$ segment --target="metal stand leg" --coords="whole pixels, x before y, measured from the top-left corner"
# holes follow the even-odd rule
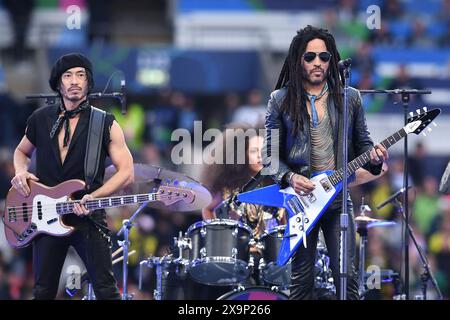
[[[358,233],[360,233],[360,239],[359,260],[359,273],[360,277],[359,286],[359,295],[362,299],[363,298],[366,292],[365,283],[365,250],[367,242],[367,229],[363,229],[365,230],[358,230]]]
[[[130,245],[129,238],[129,233],[134,223],[132,223],[137,215],[147,206],[148,202],[145,202],[140,206],[129,220],[127,219],[123,220],[123,225],[118,234],[119,237],[123,232],[124,236],[124,241],[119,241],[119,245],[123,248],[123,287],[122,300],[131,300],[133,295],[129,295],[127,291],[128,264],[129,246]]]
[[[163,271],[161,266],[161,262],[156,265],[156,281],[157,279],[156,288],[154,294],[155,300],[162,300],[163,296],[163,276],[164,278]]]
[[[96,300],[96,298],[94,292],[92,283],[88,282],[88,288],[86,296],[83,297],[82,300]]]

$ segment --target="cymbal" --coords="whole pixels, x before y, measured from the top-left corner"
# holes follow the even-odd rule
[[[133,183],[117,191],[114,195],[122,195],[141,194],[157,192],[160,186],[171,186],[179,188],[191,190],[194,195],[193,201],[189,203],[183,201],[179,201],[169,205],[165,205],[161,202],[151,202],[147,205],[157,209],[186,212],[200,210],[210,204],[212,197],[209,191],[199,182],[185,175],[157,166],[138,163],[133,165],[135,178]],[[117,171],[113,164],[106,168],[104,180],[105,182],[111,178]]]
[[[363,215],[361,215],[357,217],[356,216],[355,221],[356,223],[358,228],[365,227],[370,228],[377,227],[381,227],[392,226],[396,224],[396,222],[377,219],[371,218],[367,216]]]

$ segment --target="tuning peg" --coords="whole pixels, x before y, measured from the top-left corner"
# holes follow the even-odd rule
[[[434,122],[431,123],[436,127],[437,127],[437,124]]]
[[[423,109],[426,113],[428,111],[427,108],[428,107],[423,107]]]
[[[410,117],[414,117],[414,113],[413,112],[409,112]]]
[[[420,109],[416,109],[417,114],[421,115],[420,114]]]
[[[426,137],[426,136],[425,132],[422,132],[422,135]]]
[[[433,130],[429,127],[427,128],[428,132],[431,132]]]

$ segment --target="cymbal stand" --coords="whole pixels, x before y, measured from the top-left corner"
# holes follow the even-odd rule
[[[416,300],[427,300],[427,286],[429,280],[431,282],[438,296],[438,300],[442,300],[443,296],[438,285],[433,273],[430,269],[428,260],[420,245],[418,243],[415,237],[411,227],[409,223],[406,223],[406,219],[405,212],[403,208],[402,202],[396,198],[393,203],[396,208],[398,212],[405,221],[405,226],[409,235],[412,240],[414,245],[416,248],[422,263],[423,267],[423,272],[420,277],[422,284],[422,295],[416,297]]]
[[[359,295],[362,299],[364,296],[366,291],[365,282],[365,255],[366,247],[368,239],[368,232],[367,223],[360,223],[357,227],[357,232],[360,236],[359,257]],[[360,209],[361,213],[360,214],[361,216],[365,216],[366,211],[371,211],[369,206],[364,204],[364,198],[362,198],[362,203]]]
[[[119,231],[117,235],[120,236],[123,232],[124,236],[124,241],[118,241],[119,246],[123,247],[123,285],[122,300],[130,300],[134,297],[128,294],[127,289],[128,265],[129,246],[130,246],[129,236],[130,230],[134,225],[133,222],[138,214],[145,208],[150,201],[141,204],[139,208],[135,212],[130,219],[124,219],[122,228]],[[156,190],[160,186],[155,186]]]

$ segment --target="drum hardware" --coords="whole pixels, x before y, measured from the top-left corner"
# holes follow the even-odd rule
[[[281,291],[273,290],[269,288],[261,286],[255,286],[253,287],[247,287],[249,288],[240,287],[229,292],[218,298],[218,300],[288,300],[288,296]]]
[[[280,292],[282,291],[280,287],[281,286],[272,286],[271,285],[270,290],[276,292]]]
[[[157,282],[156,287],[153,294],[155,298],[155,300],[162,300],[163,294],[163,282],[162,280],[164,275],[163,274],[161,264],[157,264],[156,267],[156,276]]]
[[[178,257],[181,258],[185,259],[189,259],[190,255],[190,250],[192,249],[191,240],[191,239],[187,237],[183,237],[183,233],[180,231],[178,237],[174,237],[173,239],[174,247],[179,249],[178,250]]]
[[[249,258],[248,268],[251,268],[253,271],[254,265],[254,258],[251,254]]]
[[[367,205],[364,204],[364,197],[362,197],[362,203],[360,207],[360,215],[355,218],[355,223],[357,228],[357,232],[360,236],[359,257],[359,293],[360,297],[364,297],[366,291],[366,275],[365,268],[366,252],[366,248],[368,240],[368,229],[375,227],[381,227],[392,226],[396,224],[396,222],[390,221],[386,221],[369,217],[366,214],[367,212],[372,213],[371,208]]]
[[[231,255],[232,259],[236,259],[238,251],[236,248],[232,248],[231,253]]]
[[[150,257],[146,260],[140,261],[139,272],[139,289],[142,290],[143,269],[144,267],[151,268],[155,268],[156,278],[156,285],[153,294],[155,300],[164,300],[164,292],[168,279],[170,272],[174,272],[174,274],[183,278],[188,274],[189,262],[188,260],[181,258],[173,258],[172,255],[163,256],[163,257]]]
[[[266,267],[266,263],[264,259],[265,258],[261,258],[259,261],[259,270],[261,271]]]
[[[93,286],[86,272],[86,273],[81,276],[81,284],[86,281],[88,285],[87,294],[81,299],[84,300],[96,300],[96,297],[93,288]],[[119,247],[117,250],[112,253],[111,257],[114,258],[120,253],[123,251],[123,247]],[[77,290],[70,290],[66,287],[66,291],[69,296],[73,297],[75,294]],[[122,256],[118,258],[117,258],[112,261],[112,265],[113,265],[123,260],[125,258]],[[128,256],[132,255],[137,251],[133,250],[128,253]]]
[[[135,211],[130,219],[124,219],[123,224],[117,235],[120,236],[123,232],[124,240],[118,242],[123,249],[124,253],[123,266],[123,287],[122,300],[128,300],[133,298],[127,292],[128,268],[128,250],[130,245],[129,238],[130,229],[133,227],[133,222],[136,217],[147,205],[153,208],[176,211],[192,211],[201,209],[205,207],[211,202],[212,198],[210,192],[198,182],[191,178],[181,174],[157,166],[153,166],[142,164],[134,164],[134,183],[130,184],[116,192],[115,195],[126,194],[134,194],[147,193],[152,189],[154,193],[159,189],[162,183],[185,188],[191,190],[195,195],[194,200],[190,202],[178,201],[170,204],[159,201],[153,201],[145,202]],[[112,165],[106,168],[104,181],[109,180],[118,170]],[[190,245],[186,242],[179,245],[177,240],[177,245],[180,251],[180,259],[182,259],[182,251],[185,245]],[[157,268],[157,273],[161,273],[161,267],[158,263]],[[160,296],[160,286],[156,295]]]
[[[142,290],[143,266],[150,268],[156,267],[156,287],[153,293],[155,300],[161,300],[163,291],[162,284],[162,279],[163,275],[161,267],[161,264],[159,263],[161,258],[155,257],[150,257],[146,260],[144,260],[140,262],[139,271],[139,289]]]

